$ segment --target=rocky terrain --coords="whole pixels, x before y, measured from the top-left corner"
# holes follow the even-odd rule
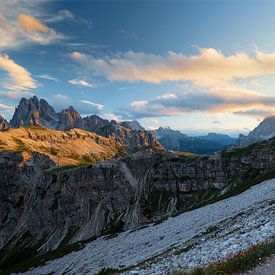
[[[47,263],[34,269],[30,269],[26,274],[95,274],[100,271],[109,268],[112,272],[108,274],[171,274],[191,270],[195,267],[202,267],[226,258],[246,249],[255,244],[270,240],[274,237],[275,215],[274,199],[275,193],[274,179],[263,182],[239,195],[180,215],[176,217],[172,217],[160,223],[156,223],[124,232],[112,237],[108,236],[101,237],[84,246],[81,250],[73,252],[63,257]]]
[[[155,130],[151,130],[150,132],[157,137],[161,144],[167,149],[176,151],[193,152],[191,153],[203,154],[214,153],[212,152],[220,151],[232,145],[235,141],[235,139],[227,135],[214,133],[210,133],[204,136],[200,136],[194,137],[185,135],[179,131],[168,128],[159,127],[159,128]]]
[[[125,144],[132,152],[143,147],[154,147],[162,150],[162,147],[155,137],[148,131],[144,130],[137,121],[126,121],[119,123],[115,121],[110,121],[103,119],[96,115],[93,115],[82,118],[80,114],[72,106],[59,112],[56,112],[53,107],[49,105],[47,101],[43,99],[39,99],[35,96],[29,99],[22,98],[10,122],[10,128],[17,128],[21,126],[38,126],[58,130],[66,131],[75,128],[77,128],[101,135],[108,138],[110,137],[121,143]]]
[[[121,231],[134,228],[153,221],[159,223],[170,215],[175,215],[242,192],[250,186],[275,175],[275,140],[272,139],[252,146],[203,157],[189,157],[163,151],[151,152],[138,152],[123,158],[118,158],[95,164],[86,165],[66,170],[62,169],[51,169],[56,165],[48,156],[33,152],[26,159],[22,153],[0,152],[0,172],[2,176],[0,180],[0,225],[1,269],[13,267],[21,261],[33,260],[40,255],[50,251],[66,251],[73,245],[104,234],[115,234]]]
[[[249,136],[239,135],[239,136],[235,143],[236,148],[237,147],[245,146],[264,140],[269,139],[275,136],[275,116],[272,116],[265,119],[254,129],[247,135]]]
[[[23,152],[23,156],[27,158],[34,152],[40,153],[50,158],[54,162],[56,166],[72,165],[76,165],[88,163],[92,163],[112,158],[118,156],[122,156],[127,154],[125,146],[113,139],[106,138],[97,134],[78,129],[74,129],[67,131],[60,131],[34,126],[30,126],[28,127],[22,127],[14,129],[11,128],[5,131],[0,131],[0,151],[19,152]]]

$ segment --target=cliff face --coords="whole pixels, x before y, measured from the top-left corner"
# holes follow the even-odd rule
[[[140,152],[122,159],[114,159],[96,164],[62,171],[46,171],[55,164],[46,156],[34,152],[26,158],[19,153],[0,153],[0,162],[0,198],[0,246],[2,250],[2,263],[17,256],[23,257],[27,248],[35,254],[42,253],[75,242],[103,234],[110,233],[129,228],[133,228],[146,222],[157,220],[167,215],[190,209],[245,189],[250,185],[275,174],[275,139],[260,144],[207,157],[200,157],[192,158],[165,152],[145,153]]]

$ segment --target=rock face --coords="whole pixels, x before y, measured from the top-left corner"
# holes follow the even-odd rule
[[[6,119],[0,115],[0,131],[7,130],[9,127],[9,125]]]
[[[249,136],[239,135],[239,136],[235,143],[235,147],[245,146],[264,140],[269,139],[275,136],[275,116],[272,116],[265,119],[252,131],[247,135]]]
[[[127,121],[120,123],[113,121],[110,122],[95,115],[82,118],[78,112],[71,106],[67,109],[62,110],[61,112],[57,112],[48,104],[46,100],[42,99],[39,99],[35,96],[28,100],[24,98],[21,99],[19,105],[16,109],[10,124],[11,128],[17,128],[21,126],[42,126],[47,128],[66,131],[75,128],[77,128],[102,135],[106,137],[112,137],[116,140],[125,144],[132,150],[139,147],[155,146],[155,149],[163,149],[162,147],[155,137],[148,131],[144,130],[137,121]]]
[[[0,224],[0,231],[1,263],[7,266],[11,263],[12,259],[23,259],[31,253],[40,254],[57,248],[61,249],[70,243],[88,239],[92,237],[138,226],[144,223],[162,218],[169,214],[181,212],[241,191],[253,184],[275,175],[275,140],[272,139],[251,147],[228,151],[218,154],[205,157],[192,158],[165,152],[144,153],[139,152],[123,159],[114,159],[96,164],[84,166],[65,171],[47,172],[54,164],[48,157],[37,153],[32,153],[28,159],[24,159],[20,153],[0,153],[0,159]]]

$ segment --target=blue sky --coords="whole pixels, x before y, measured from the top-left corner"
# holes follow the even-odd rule
[[[275,18],[273,14],[275,3],[259,1],[247,2],[176,1],[172,2],[158,1],[145,2],[123,1],[37,1],[31,0],[21,1],[0,1],[0,113],[9,118],[22,96],[29,97],[35,94],[41,98],[46,98],[58,111],[70,105],[75,106],[82,115],[95,114],[111,119],[137,119],[146,127],[169,126],[189,133],[214,131],[232,133],[245,132],[257,125],[263,117],[275,114],[275,99],[274,95],[275,79]]]

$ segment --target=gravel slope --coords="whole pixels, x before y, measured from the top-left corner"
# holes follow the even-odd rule
[[[113,238],[102,237],[86,245],[82,250],[70,253],[62,258],[49,262],[44,265],[27,272],[27,274],[48,274],[52,272],[56,274],[93,274],[99,271],[104,267],[124,269],[125,274],[165,274],[169,271],[176,271],[183,268],[188,269],[217,261],[257,243],[270,239],[275,233],[275,206],[274,202],[275,196],[275,178],[257,185],[237,196],[185,213],[156,225],[151,224],[147,227],[124,232]]]

